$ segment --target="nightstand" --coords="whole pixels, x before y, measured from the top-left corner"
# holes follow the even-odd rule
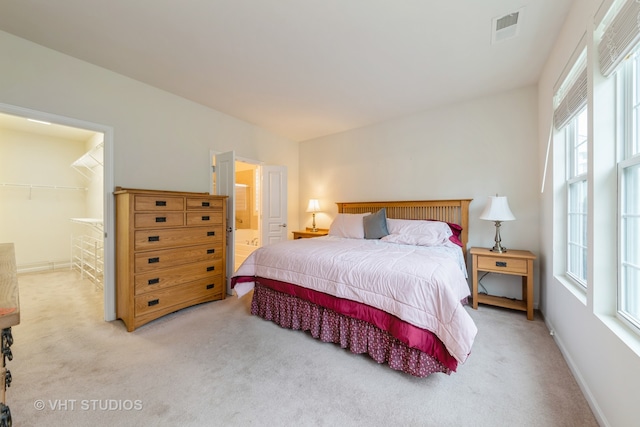
[[[327,229],[318,229],[318,231],[311,231],[310,227],[305,229],[307,230],[301,231],[293,231],[293,239],[310,238],[323,236],[327,235],[329,230]]]
[[[533,320],[533,293],[534,289],[533,262],[536,257],[531,251],[521,250],[508,250],[502,253],[497,253],[485,248],[472,247],[470,251],[472,258],[472,290],[473,308],[477,309],[479,303],[526,311],[528,320]],[[516,300],[508,298],[482,294],[478,294],[478,271],[497,273],[520,276],[522,277],[522,300]]]

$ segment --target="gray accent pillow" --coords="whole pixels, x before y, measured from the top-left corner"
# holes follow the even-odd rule
[[[386,214],[386,210],[387,209],[383,208],[374,214],[363,217],[364,235],[365,239],[379,239],[389,234],[387,226]]]

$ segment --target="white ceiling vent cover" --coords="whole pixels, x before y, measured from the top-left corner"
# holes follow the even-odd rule
[[[493,18],[492,23],[492,38],[491,43],[493,44],[516,37],[519,33],[519,30],[522,24],[522,18],[523,8],[517,11],[500,17]]]

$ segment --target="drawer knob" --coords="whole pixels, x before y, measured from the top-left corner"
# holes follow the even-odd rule
[[[156,200],[155,202],[155,206],[166,206],[167,204],[167,202],[163,200]]]
[[[158,242],[160,239],[160,237],[158,236],[149,236],[148,239],[149,242]]]
[[[208,284],[207,286],[206,284],[206,289],[209,290],[209,289],[213,289],[215,285],[213,284]]]
[[[208,231],[207,234],[207,236],[215,236],[215,231]]]
[[[202,216],[202,221],[209,221],[210,219],[210,217],[208,216]]]
[[[148,258],[148,262],[149,264],[153,263],[157,263],[160,262],[160,258],[158,257],[154,257],[152,258]]]
[[[205,201],[206,202],[202,202],[202,207],[209,207],[210,205],[210,203]]]
[[[167,221],[166,217],[156,217],[155,220],[156,223],[163,223]]]
[[[215,266],[208,266],[206,270],[209,271],[213,271],[215,270]]]
[[[496,267],[507,267],[507,262],[501,261],[496,261],[496,264],[495,262]]]
[[[215,249],[207,249],[207,254],[211,254],[215,253]]]
[[[158,304],[159,304],[159,299],[156,299],[148,301],[148,305],[149,307],[154,306]]]
[[[158,284],[160,280],[159,278],[152,278],[154,279],[149,279],[148,281],[148,285]]]

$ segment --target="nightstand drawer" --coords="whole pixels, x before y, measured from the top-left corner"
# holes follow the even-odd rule
[[[478,262],[477,269],[483,271],[502,272],[520,274],[527,274],[527,260],[523,259],[509,259],[502,257],[496,257],[478,256]]]

